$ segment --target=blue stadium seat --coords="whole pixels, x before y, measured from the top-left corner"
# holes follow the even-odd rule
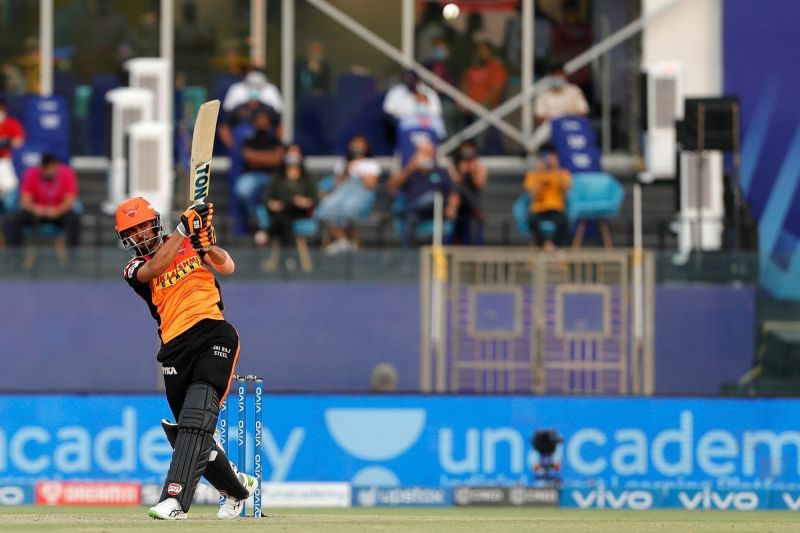
[[[69,102],[64,96],[56,94],[48,97],[30,95],[26,97],[25,102],[24,124],[26,137],[26,141],[32,144],[43,145],[44,151],[52,153],[62,162],[68,162],[71,154],[70,139],[71,120]]]
[[[586,118],[578,116],[571,116],[558,119],[552,121],[551,143],[555,146],[561,166],[573,173],[582,172],[595,172],[601,170],[600,152],[597,146],[596,136],[592,125]]]
[[[600,220],[614,218],[619,215],[624,197],[624,190],[620,183],[611,175],[601,172],[586,172],[582,173],[575,173],[572,178],[573,184],[568,196],[568,204],[567,208],[569,219],[573,221],[588,220]]]
[[[530,206],[530,196],[528,192],[523,192],[514,203],[512,207],[512,215],[519,231],[524,235],[530,237],[531,233],[529,222]],[[556,234],[556,224],[552,221],[541,221],[539,225],[540,229],[545,235],[552,236]]]
[[[405,197],[399,193],[392,204],[392,211],[395,216],[393,218],[393,226],[396,233],[401,236],[405,235],[406,227],[406,221],[398,216],[405,207]],[[414,230],[414,238],[419,239],[428,239],[432,238],[434,230],[434,225],[433,220],[424,220],[416,223]],[[444,220],[442,229],[444,241],[452,234],[454,228],[454,224],[452,220]]]
[[[23,145],[12,152],[12,162],[18,177],[21,183],[25,173],[29,168],[34,167],[40,164],[42,155],[46,152],[48,147],[44,144],[31,141],[30,139],[26,139],[26,141]]]

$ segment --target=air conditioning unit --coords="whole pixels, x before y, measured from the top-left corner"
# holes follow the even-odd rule
[[[148,199],[157,211],[161,213],[165,220],[168,219],[173,197],[173,183],[171,169],[171,158],[169,141],[170,131],[169,125],[161,122],[139,122],[129,127],[129,154],[128,163],[130,190],[132,196],[142,196]]]
[[[676,132],[675,121],[683,119],[683,69],[681,63],[669,62],[658,62],[644,68],[645,80],[646,107],[645,111],[647,124],[643,139],[646,170],[640,177],[642,181],[651,182],[657,179],[674,179],[675,175]]]
[[[701,152],[685,151],[680,153],[680,207],[678,233],[678,247],[682,256],[694,250],[712,251],[721,249],[724,214],[723,152],[719,151],[707,151]]]
[[[110,214],[114,212],[118,204],[125,198],[127,189],[126,154],[126,135],[130,126],[141,121],[153,121],[153,94],[150,90],[123,87],[111,90],[106,93],[106,100],[111,103],[112,108],[111,121],[111,144],[110,165],[108,179],[108,200],[103,206],[103,210]]]
[[[126,61],[124,65],[129,74],[129,87],[150,90],[154,96],[154,121],[171,123],[170,110],[171,87],[169,81],[169,61],[162,58],[136,58]]]

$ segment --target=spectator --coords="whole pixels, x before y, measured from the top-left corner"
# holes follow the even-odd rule
[[[240,106],[254,100],[270,107],[278,114],[282,113],[283,109],[283,102],[279,91],[275,85],[270,83],[265,73],[255,67],[250,66],[244,80],[231,85],[225,95],[222,105],[223,110],[229,113]]]
[[[415,30],[414,42],[415,44],[415,57],[420,58],[425,58],[430,56],[434,39],[446,37],[447,32],[442,22],[442,12],[441,7],[435,2],[416,2],[416,17],[418,21]]]
[[[399,120],[410,115],[424,115],[434,117],[441,117],[442,112],[440,99],[434,90],[420,81],[418,74],[410,68],[403,72],[401,83],[394,85],[386,94],[383,105],[383,110],[390,115]]]
[[[451,239],[453,244],[483,244],[483,237],[482,226],[484,219],[484,215],[480,205],[480,196],[487,183],[488,175],[486,168],[479,159],[477,148],[472,140],[468,140],[461,143],[452,158],[450,172],[459,195],[459,206]]]
[[[373,367],[370,378],[370,391],[378,393],[387,392],[394,392],[397,390],[398,378],[398,373],[395,366],[390,363],[383,362]]]
[[[18,178],[15,171],[12,159],[12,150],[22,146],[25,139],[25,132],[20,122],[8,115],[8,108],[5,101],[0,100],[0,203],[3,203],[11,192],[15,190],[18,184]]]
[[[302,151],[299,145],[291,144],[286,149],[278,179],[272,180],[266,194],[266,203],[270,218],[269,236],[278,238],[283,248],[291,246],[294,238],[293,225],[295,220],[310,217],[317,200],[316,188],[310,177],[305,170]]]
[[[487,41],[481,41],[476,45],[473,63],[464,73],[462,81],[462,89],[470,98],[488,109],[492,109],[499,105],[508,81],[508,74],[505,67],[496,57],[492,45]],[[484,153],[499,154],[503,152],[500,134],[495,128],[489,128],[483,142]],[[474,121],[475,117],[471,112],[465,112],[465,125]]]
[[[387,92],[383,106],[384,111],[395,119],[397,131],[395,146],[395,152],[400,154],[402,167],[407,165],[421,142],[429,142],[436,145],[444,138],[445,132],[442,117],[442,105],[437,93],[431,88],[420,82],[418,75],[411,69],[404,71],[401,83],[394,86]]]
[[[325,57],[325,53],[323,45],[317,41],[312,41],[307,43],[306,50],[306,56],[301,60],[297,62],[296,69],[295,91],[299,93],[323,94],[328,92],[330,87],[330,69]]]
[[[367,138],[361,135],[355,135],[349,143],[347,156],[337,162],[334,171],[336,177],[333,190],[326,195],[322,199],[315,213],[317,218],[324,221],[331,240],[325,249],[326,253],[334,254],[351,250],[356,243],[348,240],[347,229],[363,210],[373,202],[380,172],[380,166],[372,156]]]
[[[537,124],[540,124],[532,138],[530,148],[534,150],[549,140],[552,132],[551,121],[566,116],[586,116],[589,111],[589,106],[583,93],[579,87],[568,82],[563,66],[559,65],[550,70],[548,88],[535,99],[535,116]]]
[[[451,85],[456,85],[455,78],[450,57],[450,47],[447,39],[442,37],[434,37],[431,42],[430,52],[423,65],[435,75]],[[451,98],[441,92],[437,92],[441,102],[445,131],[453,131],[458,129],[458,122],[460,115],[455,104]]]
[[[244,124],[253,124],[257,113],[262,112],[266,112],[269,117],[270,123],[277,137],[280,138],[282,133],[280,123],[281,117],[272,107],[265,104],[256,99],[252,99],[237,107],[226,115],[218,130],[221,140],[230,152],[236,148],[236,140],[234,137],[234,131],[237,126]]]
[[[471,12],[467,19],[466,26],[462,32],[455,35],[451,40],[452,45],[451,49],[456,78],[460,79],[472,61],[475,47],[477,40],[477,36],[483,33],[485,28],[484,18],[481,12],[476,10]]]
[[[443,215],[445,219],[452,220],[456,218],[459,202],[459,197],[454,184],[447,170],[438,166],[435,159],[435,148],[431,142],[422,142],[417,148],[415,155],[403,169],[389,179],[388,186],[390,193],[402,199],[401,206],[395,214],[404,221],[404,229],[402,237],[404,246],[409,246],[413,240],[414,228],[416,222],[433,219],[434,201],[434,195],[438,192],[442,194],[444,205]]]
[[[238,178],[235,185],[235,192],[243,209],[249,225],[255,217],[257,208],[263,198],[265,189],[280,166],[284,155],[284,147],[278,137],[274,128],[268,111],[261,109],[255,113],[253,124],[254,130],[251,136],[244,141],[241,151],[243,172]]]
[[[56,225],[64,229],[68,246],[77,246],[79,239],[79,218],[74,208],[78,193],[78,185],[75,173],[67,164],[60,163],[53,154],[44,154],[40,166],[28,169],[24,175],[20,190],[20,210],[9,218],[6,229],[8,242],[13,245],[21,245],[24,228],[35,228],[44,223]]]
[[[566,214],[566,196],[571,186],[571,175],[567,170],[560,167],[558,157],[553,146],[548,143],[540,149],[537,169],[529,172],[526,176],[523,187],[531,196],[529,223],[535,244],[549,251],[568,242],[568,220]],[[542,224],[546,221],[555,224],[555,233],[543,231]]]
[[[431,41],[430,51],[425,60],[424,66],[438,77],[450,84],[454,84],[454,79],[453,70],[451,65],[449,44],[446,38],[442,37],[434,37]]]

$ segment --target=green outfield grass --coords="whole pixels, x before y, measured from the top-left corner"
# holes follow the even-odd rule
[[[528,531],[544,532],[548,531],[567,532],[583,531],[602,532],[679,532],[754,531],[763,532],[800,531],[800,515],[788,512],[658,511],[568,510],[560,509],[510,508],[448,508],[436,509],[402,508],[313,510],[303,509],[270,510],[263,520],[246,519],[224,522],[215,519],[216,507],[193,508],[188,521],[168,523],[147,518],[146,508],[92,507],[0,507],[0,531],[153,531],[188,532],[209,531],[220,532],[265,529],[276,531],[402,531],[425,532],[456,531],[488,531],[505,532]]]

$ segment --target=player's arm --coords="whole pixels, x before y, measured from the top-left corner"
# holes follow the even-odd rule
[[[190,207],[181,215],[181,221],[174,232],[158,250],[155,255],[140,268],[136,274],[137,280],[142,283],[146,283],[163,273],[175,259],[187,236],[196,236],[197,232],[210,228],[213,215],[213,204],[198,204]]]
[[[230,255],[222,248],[216,245],[212,245],[210,249],[206,251],[203,259],[205,263],[213,268],[222,275],[229,275],[233,273],[235,269],[235,264]]]
[[[208,265],[218,272],[224,275],[229,275],[233,273],[235,269],[235,265],[229,254],[222,248],[216,245],[216,236],[213,224],[209,223],[196,233],[190,236],[190,241],[193,247],[203,259],[204,263]]]
[[[137,280],[142,283],[147,283],[163,273],[176,257],[183,243],[184,239],[176,230],[158,250],[151,260],[147,261],[136,273]]]

